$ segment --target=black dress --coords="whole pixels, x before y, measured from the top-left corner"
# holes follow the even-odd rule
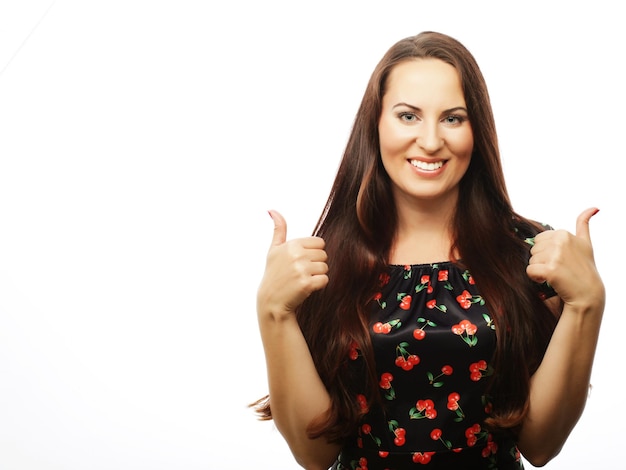
[[[493,371],[490,363],[495,349],[495,328],[490,314],[469,272],[449,261],[435,264],[398,266],[393,264],[381,278],[381,291],[376,296],[370,328],[383,407],[374,407],[368,411],[354,436],[343,449],[333,468],[339,470],[396,470],[413,468],[488,469],[523,469],[520,454],[512,437],[493,436],[482,427],[491,406],[485,393],[486,379]],[[359,368],[359,351],[355,347],[350,362]],[[543,288],[542,297],[554,295],[553,290]],[[364,396],[358,394],[357,399],[362,406],[366,406]]]

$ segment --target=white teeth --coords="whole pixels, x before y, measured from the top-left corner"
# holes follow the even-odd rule
[[[430,162],[425,162],[417,160],[410,160],[410,163],[414,166],[420,169],[429,171],[433,171],[440,168],[444,165],[444,161]]]

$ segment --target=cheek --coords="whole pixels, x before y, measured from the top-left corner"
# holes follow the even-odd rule
[[[411,139],[406,130],[391,123],[387,120],[381,119],[378,128],[380,150],[382,155],[388,155],[403,150],[409,144]]]
[[[473,135],[471,132],[467,132],[455,136],[453,140],[449,140],[449,148],[457,157],[462,158],[466,158],[469,160],[472,154],[474,144]]]

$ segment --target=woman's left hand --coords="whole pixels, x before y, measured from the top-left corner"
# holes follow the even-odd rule
[[[563,230],[547,230],[535,236],[535,243],[531,250],[531,256],[527,270],[527,275],[533,280],[540,283],[546,281],[557,293],[564,303],[573,306],[577,306],[584,309],[596,304],[604,302],[604,286],[595,264],[589,228],[589,221],[599,210],[595,208],[589,208],[582,212],[577,218],[575,235]]]

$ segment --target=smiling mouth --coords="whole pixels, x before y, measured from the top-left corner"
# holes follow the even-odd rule
[[[434,171],[441,168],[446,162],[442,160],[435,162],[426,162],[418,160],[410,160],[411,165],[421,170],[430,171]]]

